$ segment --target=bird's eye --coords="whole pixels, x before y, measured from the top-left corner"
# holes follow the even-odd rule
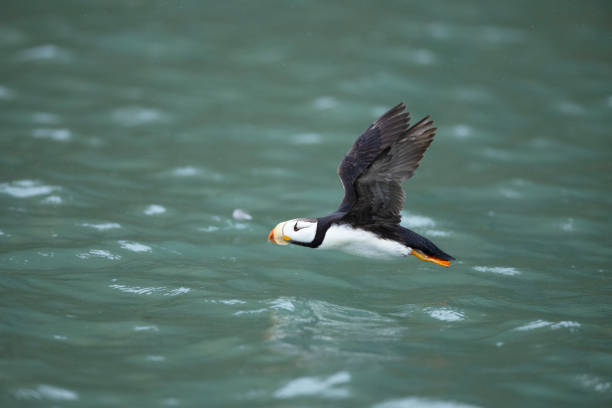
[[[296,222],[293,229],[294,229],[295,233],[296,232],[299,230],[298,227],[298,223]]]

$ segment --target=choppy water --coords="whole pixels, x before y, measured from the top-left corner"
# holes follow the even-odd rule
[[[182,1],[4,2],[0,23],[0,328],[0,402],[2,406],[99,406],[424,407],[609,406],[612,400],[611,211],[612,45],[610,2],[407,2],[332,4],[323,1],[210,3]],[[356,136],[380,113],[404,99],[416,119],[431,113],[440,130],[416,175],[406,186],[408,196],[404,224],[428,236],[458,259],[448,270],[413,259],[383,262],[294,247],[275,247],[266,242],[267,232],[279,221],[298,216],[323,216],[334,210],[342,197],[335,167]]]

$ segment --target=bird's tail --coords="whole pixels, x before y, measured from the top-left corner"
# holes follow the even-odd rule
[[[419,251],[426,256],[438,259],[444,261],[448,261],[455,260],[455,258],[439,248],[430,240],[406,228],[402,228],[402,237],[405,244],[415,250]]]

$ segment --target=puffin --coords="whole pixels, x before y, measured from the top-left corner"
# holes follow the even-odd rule
[[[344,197],[338,209],[330,215],[318,218],[297,218],[281,222],[270,231],[267,239],[278,246],[291,244],[316,249],[336,249],[352,254],[372,258],[388,258],[412,255],[421,260],[448,267],[455,258],[442,250],[428,239],[400,225],[405,196],[401,183],[413,175],[421,159],[433,140],[436,130],[428,115],[410,127],[410,114],[405,112],[406,106],[401,102],[373,122],[356,140],[341,162],[337,171],[344,190]]]

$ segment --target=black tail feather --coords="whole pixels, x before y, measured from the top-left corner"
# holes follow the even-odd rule
[[[401,238],[404,244],[414,249],[417,249],[421,251],[425,254],[436,258],[448,261],[455,260],[455,258],[442,250],[436,246],[433,242],[426,238],[406,228],[401,227]]]

